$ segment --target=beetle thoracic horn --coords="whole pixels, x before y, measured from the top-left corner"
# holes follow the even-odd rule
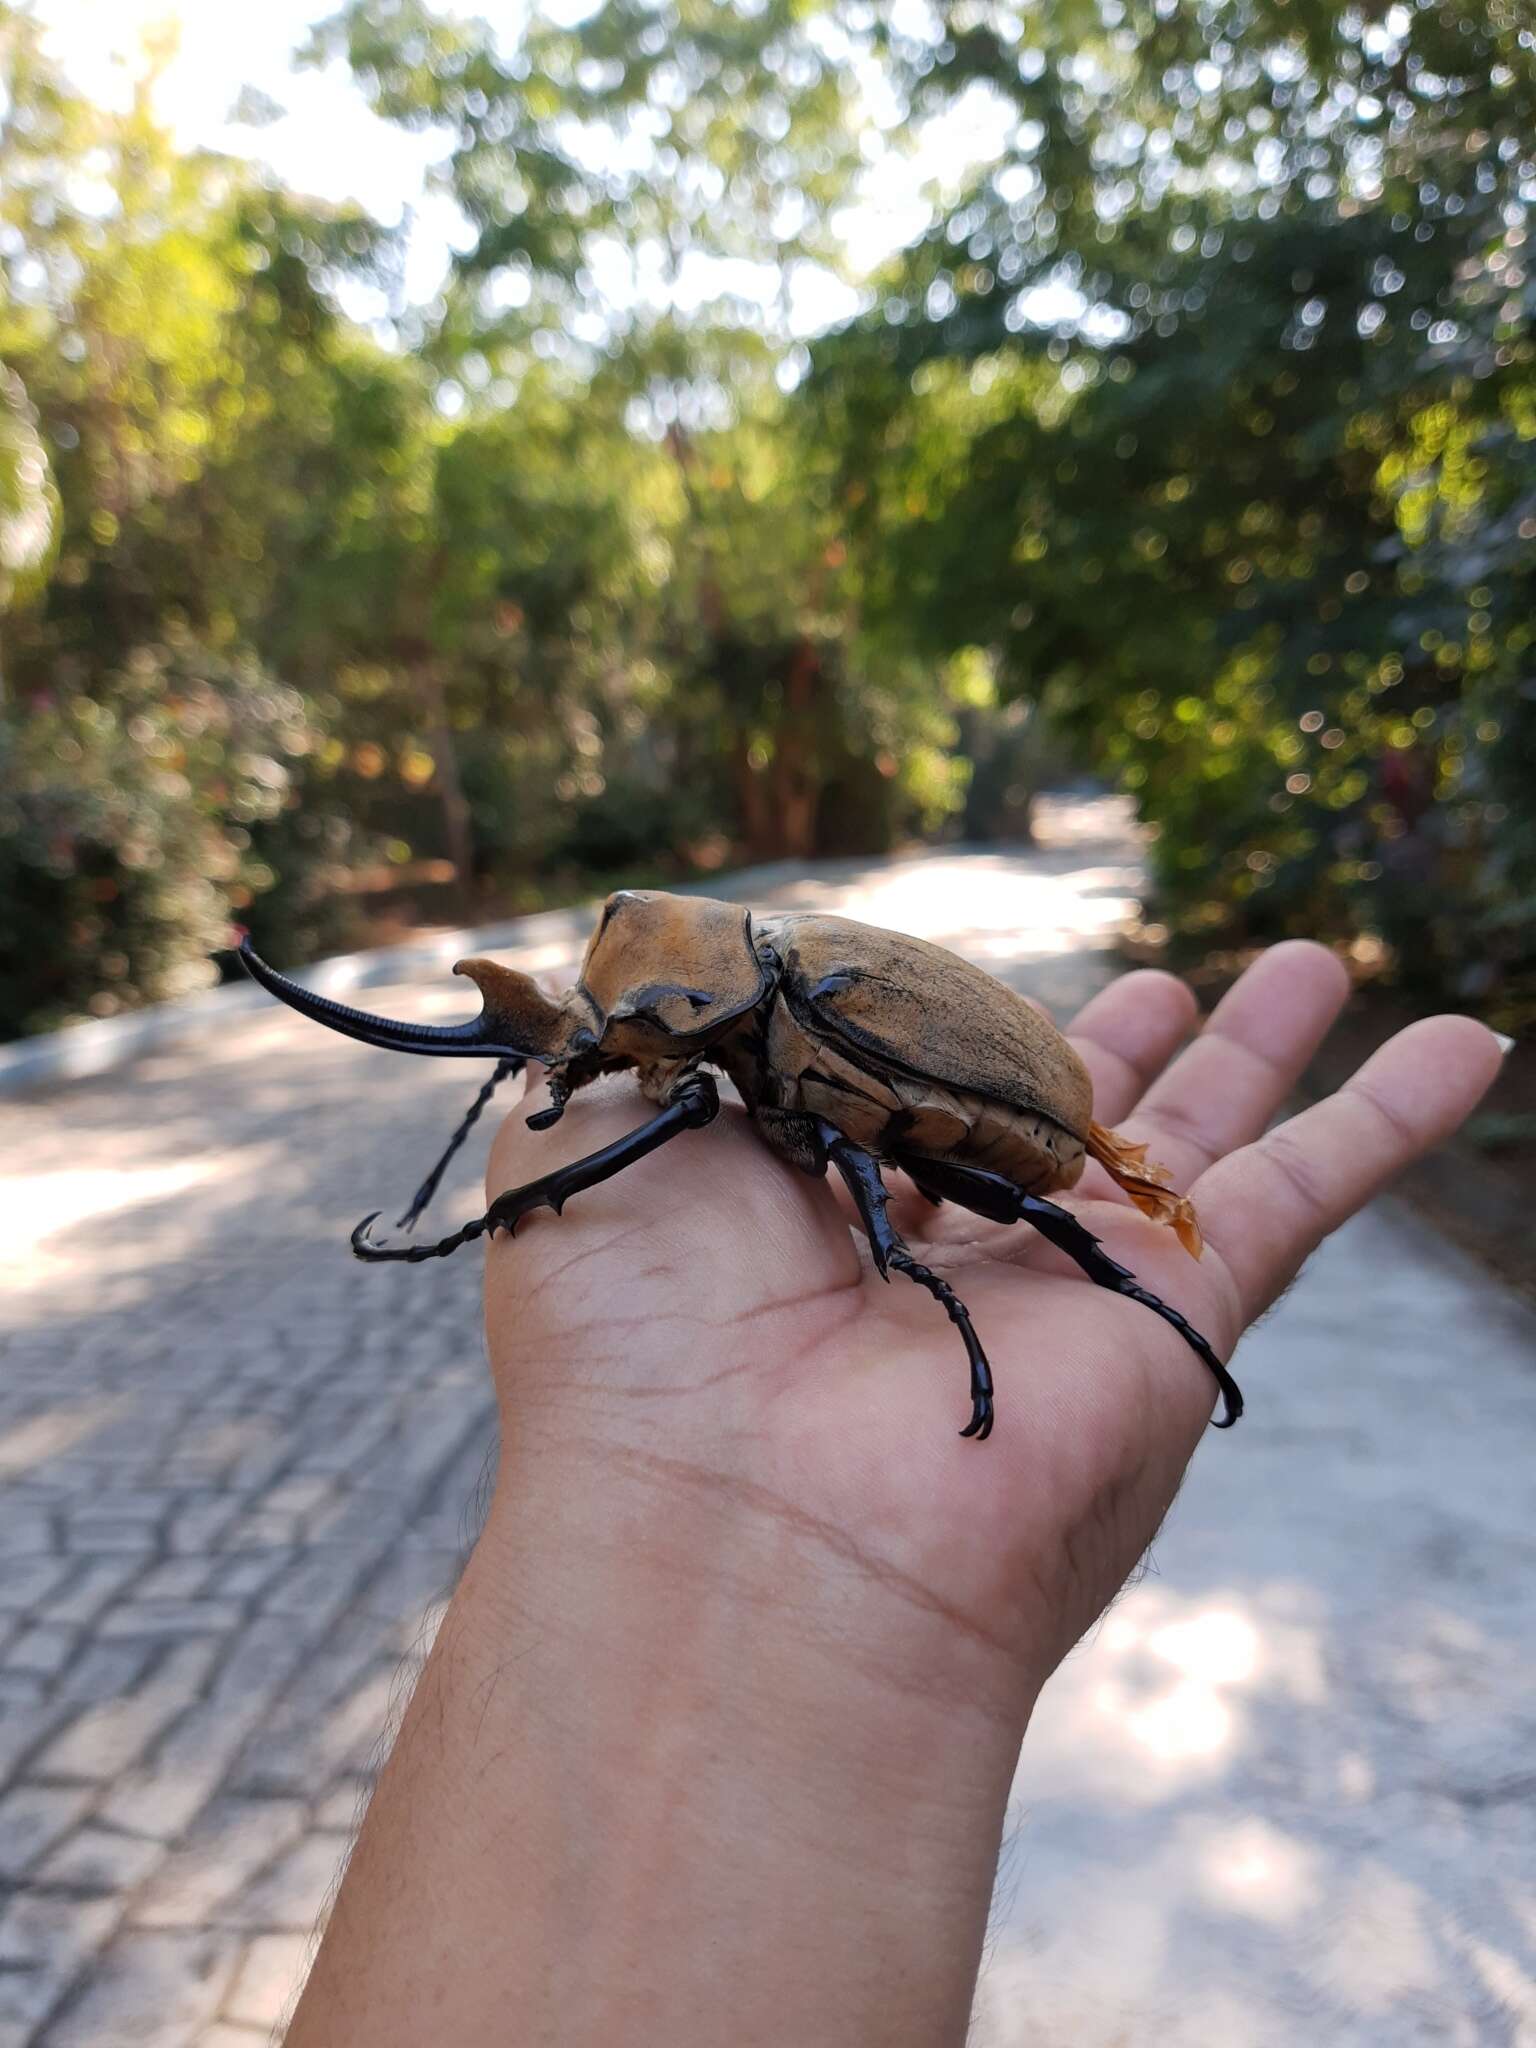
[[[457,1025],[437,1026],[403,1023],[370,1014],[323,996],[286,977],[263,961],[245,937],[238,954],[249,975],[269,992],[305,1016],[340,1033],[377,1047],[422,1055],[455,1056],[529,1057],[529,1047],[503,1044],[492,1034],[486,1015]]]

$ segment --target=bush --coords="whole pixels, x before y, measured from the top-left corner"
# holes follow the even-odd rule
[[[210,986],[219,976],[211,955],[231,944],[231,923],[281,880],[292,898],[303,894],[299,869],[316,863],[293,859],[281,876],[263,835],[293,833],[283,820],[297,765],[315,738],[303,700],[252,663],[218,662],[192,644],[147,646],[87,694],[72,693],[8,708],[0,722],[0,996],[0,1033],[8,1035],[114,1014]]]

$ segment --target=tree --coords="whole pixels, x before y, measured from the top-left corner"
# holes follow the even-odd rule
[[[790,0],[606,0],[574,25],[544,6],[532,6],[514,41],[502,41],[485,21],[424,0],[355,0],[315,29],[309,61],[345,60],[375,110],[409,128],[441,128],[448,146],[435,183],[462,209],[470,235],[430,337],[449,365],[471,352],[513,372],[529,353],[595,365],[615,341],[689,305],[699,323],[748,329],[781,312],[796,263],[837,264],[831,209],[844,198],[860,154],[853,121],[854,56],[870,42],[863,9]]]
[[[1522,241],[1536,182],[1536,48],[1510,8],[1397,7],[1382,15],[1245,0],[1208,9],[1080,8],[1021,23],[997,12],[949,9],[914,90],[926,98],[984,85],[1017,106],[1016,146],[888,278],[873,314],[819,351],[820,381],[889,561],[883,611],[938,650],[974,638],[995,650],[1008,688],[1042,697],[1136,792],[1153,824],[1163,901],[1177,924],[1204,937],[1376,928],[1403,939],[1403,966],[1479,1000],[1502,979],[1509,1001],[1533,962],[1510,917],[1536,878],[1491,794],[1522,718],[1528,572],[1514,557],[1531,494],[1531,347]]]
[[[272,863],[305,770],[320,750],[312,710],[254,651],[273,590],[272,564],[283,460],[338,321],[327,284],[339,264],[371,261],[378,234],[360,217],[297,208],[262,190],[243,169],[207,156],[178,157],[152,118],[147,81],[126,114],[105,113],[76,97],[44,60],[29,16],[1,9],[0,266],[0,360],[6,377],[8,438],[21,457],[0,473],[31,490],[30,603],[9,620],[0,793],[9,829],[4,1021],[11,1025],[103,1013],[214,979],[209,953],[227,942],[229,918],[284,881],[296,943],[325,899],[323,851],[345,836],[345,820],[307,804],[302,841],[292,841],[286,877]]]
[[[805,855],[839,832],[880,845],[907,823],[934,822],[958,805],[964,776],[943,754],[956,731],[931,673],[859,639],[857,587],[826,462],[794,398],[788,301],[797,265],[837,261],[831,214],[858,166],[852,58],[874,48],[869,21],[857,7],[606,4],[573,29],[536,9],[514,46],[504,47],[485,24],[419,4],[359,0],[316,31],[315,57],[345,56],[377,110],[405,124],[440,123],[450,139],[438,182],[459,203],[472,233],[423,352],[470,389],[479,433],[499,409],[514,422],[565,397],[584,442],[636,482],[646,558],[670,565],[664,592],[627,579],[638,607],[598,666],[610,679],[641,664],[646,678],[631,702],[645,714],[655,761],[687,762],[682,785],[702,797],[681,832],[722,831],[754,856]],[[605,785],[652,815],[632,761]],[[560,525],[574,570],[587,556]],[[580,771],[589,790],[603,774],[594,757]]]

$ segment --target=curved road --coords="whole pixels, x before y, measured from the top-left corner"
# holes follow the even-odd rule
[[[295,1988],[384,1738],[475,1525],[492,1432],[472,1263],[364,1270],[345,1256],[345,1230],[362,1210],[408,1192],[467,1095],[458,1065],[389,1060],[272,1009],[108,1075],[0,1106],[0,2048],[260,2048]],[[1523,1308],[1387,1202],[1335,1238],[1242,1355],[1251,1420],[1203,1448],[1152,1563],[1046,1693],[1020,1774],[974,2035],[986,2048],[1203,2048],[1536,2043],[1536,1331]],[[734,879],[721,893],[837,909],[952,943],[1067,1013],[1114,971],[1107,944],[1137,885],[1136,849],[1115,806],[1056,804],[1043,851],[962,852]],[[570,965],[587,919],[536,919],[509,959],[555,973]],[[437,1019],[463,1010],[455,984],[369,991],[374,1008]],[[471,1146],[441,1198],[443,1215],[469,1210],[483,1144]]]

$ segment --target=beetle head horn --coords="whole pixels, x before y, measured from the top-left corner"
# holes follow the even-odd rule
[[[565,1005],[545,995],[528,976],[486,960],[463,961],[455,968],[477,982],[486,1001],[480,1017],[459,1024],[442,1026],[405,1023],[367,1013],[322,995],[272,968],[258,956],[247,937],[240,946],[241,963],[260,985],[301,1014],[344,1035],[378,1047],[422,1055],[535,1059],[549,1065],[582,1047],[571,1041],[581,1037]]]
[[[457,961],[453,971],[472,980],[481,991],[484,1007],[480,1022],[548,1064],[592,1048],[597,1038],[583,1014],[578,1014],[579,997],[573,993],[558,999],[548,996],[529,975],[484,957],[476,957]]]

